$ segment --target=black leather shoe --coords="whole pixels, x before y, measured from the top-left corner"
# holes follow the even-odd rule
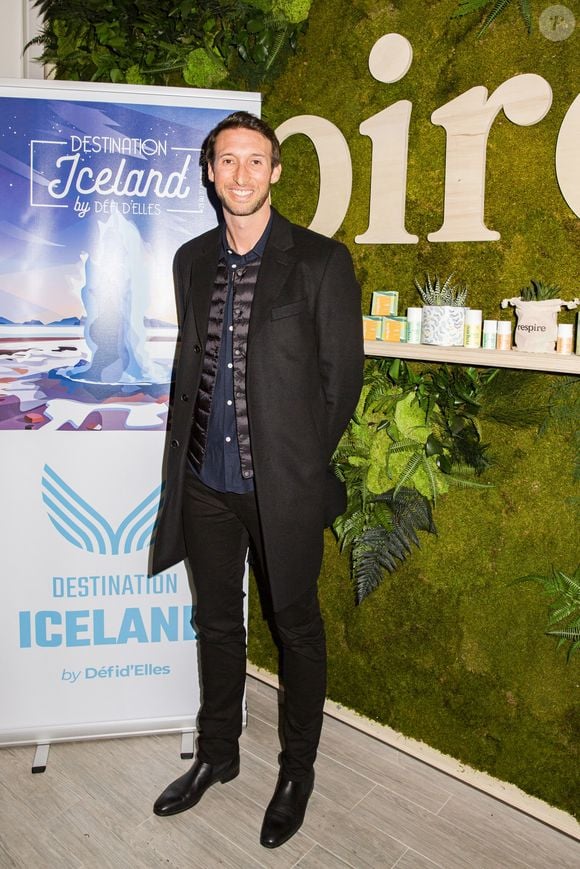
[[[314,786],[314,772],[312,771],[309,777],[302,781],[293,781],[281,775],[272,798],[268,806],[265,814],[260,837],[260,844],[268,848],[275,848],[283,844],[297,832],[302,824],[308,802]]]
[[[157,799],[153,809],[155,814],[161,816],[168,816],[182,812],[196,805],[208,789],[217,782],[226,783],[239,775],[239,755],[225,764],[215,765],[202,762],[196,759],[190,770],[169,785]]]

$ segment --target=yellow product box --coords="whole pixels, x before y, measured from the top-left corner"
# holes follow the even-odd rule
[[[372,316],[363,316],[363,337],[365,341],[378,340],[382,340],[383,330],[383,317],[370,315]]]
[[[407,330],[407,317],[390,316],[382,317],[383,323],[382,334],[383,340],[394,342],[406,342]]]
[[[398,311],[398,291],[375,291],[372,295],[371,315],[382,316],[397,315]]]

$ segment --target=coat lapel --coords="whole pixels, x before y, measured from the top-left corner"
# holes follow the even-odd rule
[[[273,223],[262,259],[254,293],[249,330],[248,341],[250,345],[253,337],[270,317],[272,307],[276,299],[280,294],[295,264],[294,245],[290,223],[273,209]]]
[[[294,245],[290,223],[274,210],[274,217],[270,234],[262,259],[253,298],[248,340],[253,336],[270,317],[271,309],[282,290],[295,264]],[[216,228],[215,232],[209,235],[203,249],[191,263],[191,273],[189,285],[186,289],[185,324],[194,325],[187,315],[188,309],[191,305],[199,341],[204,348],[207,338],[208,320],[220,249],[220,229]],[[192,340],[192,334],[188,328],[183,340]]]

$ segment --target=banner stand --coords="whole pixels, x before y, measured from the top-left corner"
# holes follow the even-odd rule
[[[191,755],[199,695],[194,608],[188,575],[183,563],[158,576],[148,576],[149,552],[162,489],[162,462],[177,331],[171,263],[177,247],[216,225],[216,215],[203,184],[199,156],[205,135],[228,114],[241,109],[260,115],[261,97],[256,93],[93,83],[1,79],[0,100],[4,131],[0,148],[0,445],[2,581],[0,587],[0,673],[0,746],[35,745],[33,772],[45,770],[51,742],[179,732],[183,754]]]

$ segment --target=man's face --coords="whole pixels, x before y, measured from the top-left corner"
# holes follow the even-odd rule
[[[243,128],[234,128],[221,131],[218,135],[215,144],[215,156],[213,165],[208,165],[208,177],[214,184],[217,195],[221,202],[224,210],[235,216],[248,216],[254,214],[267,207],[270,185],[278,181],[281,171],[281,165],[271,168],[272,147],[270,141],[259,132]]]

